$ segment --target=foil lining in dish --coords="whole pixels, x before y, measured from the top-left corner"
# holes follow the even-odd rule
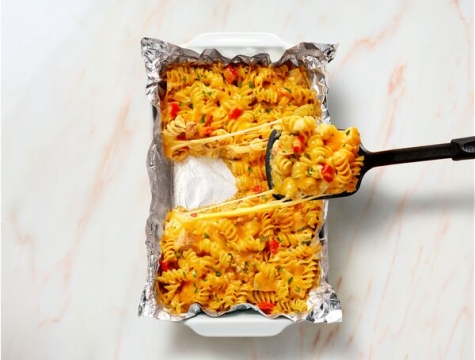
[[[164,222],[168,211],[179,205],[190,209],[222,201],[230,197],[235,189],[226,167],[220,166],[219,162],[193,158],[178,164],[170,162],[163,154],[160,130],[160,98],[166,93],[166,82],[161,76],[169,65],[184,63],[192,65],[204,65],[220,62],[226,65],[230,63],[267,66],[278,66],[289,62],[295,66],[303,66],[308,72],[312,88],[317,91],[317,96],[321,104],[322,122],[330,123],[330,116],[327,107],[327,98],[328,90],[326,65],[335,57],[336,45],[309,43],[301,43],[286,50],[278,61],[272,63],[268,54],[260,53],[253,56],[238,55],[232,58],[223,57],[216,49],[205,50],[201,54],[158,39],[144,38],[141,43],[142,56],[145,63],[147,78],[146,93],[153,106],[153,138],[147,157],[147,165],[152,195],[150,211],[146,227],[146,244],[148,252],[148,273],[145,286],[139,304],[139,316],[148,316],[163,320],[179,321],[192,317],[201,312],[213,317],[239,310],[252,309],[269,318],[284,316],[295,322],[304,320],[315,323],[325,322],[329,323],[341,321],[341,308],[340,303],[334,291],[327,281],[329,268],[327,238],[327,228],[325,224],[315,236],[314,241],[320,241],[323,247],[320,255],[321,277],[319,286],[311,290],[307,301],[310,311],[304,314],[294,315],[283,314],[279,315],[266,315],[254,304],[240,304],[227,311],[218,313],[202,309],[199,304],[192,305],[187,313],[176,315],[169,312],[157,300],[154,284],[159,265],[161,250],[159,244],[163,231]],[[325,201],[323,214],[325,219],[327,203]],[[191,188],[201,191],[187,192]],[[214,185],[220,180],[220,186]]]

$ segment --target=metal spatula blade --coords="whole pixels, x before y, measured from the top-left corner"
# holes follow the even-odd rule
[[[449,143],[421,146],[388,150],[377,152],[371,152],[367,150],[361,144],[359,150],[359,155],[364,157],[363,165],[357,178],[356,190],[352,192],[344,192],[336,194],[322,194],[317,196],[307,195],[312,199],[329,199],[349,196],[355,194],[360,187],[364,175],[371,169],[376,167],[415,162],[444,159],[449,158],[456,161],[463,160],[475,159],[475,136],[462,138],[454,139]],[[267,146],[265,161],[267,182],[270,190],[274,188],[272,176],[272,167],[271,163],[273,146],[280,136],[280,132],[274,129],[270,135]],[[272,195],[278,199],[283,199],[285,196],[278,194]]]

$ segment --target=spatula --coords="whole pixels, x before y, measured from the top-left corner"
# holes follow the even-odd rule
[[[356,193],[360,187],[363,177],[370,169],[382,166],[441,159],[464,160],[475,159],[475,136],[462,138],[454,139],[447,143],[414,147],[395,149],[376,152],[367,151],[361,144],[359,150],[359,155],[364,157],[363,165],[357,179],[356,189],[352,192],[343,192],[336,194],[323,194],[316,196],[309,195],[308,197],[314,199],[328,199],[348,196]],[[267,182],[270,190],[274,188],[272,176],[272,164],[271,166],[272,150],[274,143],[280,138],[280,131],[274,129],[270,135],[266,151],[266,157],[265,161]],[[285,197],[280,194],[272,194],[277,199],[282,199]]]

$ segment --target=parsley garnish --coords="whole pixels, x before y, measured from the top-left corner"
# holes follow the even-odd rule
[[[292,92],[289,88],[285,87],[283,88],[290,93],[292,93]]]
[[[295,290],[295,291],[299,293],[301,290],[301,288],[300,287],[296,287]]]
[[[210,237],[205,231],[204,235],[204,239],[205,238],[209,239]]]
[[[193,277],[196,278],[197,276],[197,272],[195,269],[193,272]]]
[[[255,86],[253,82],[251,81],[250,80],[248,84],[250,88],[255,88]]]
[[[346,135],[349,135],[350,134],[350,130],[347,130],[346,133]]]
[[[200,121],[200,123],[205,123],[205,115],[202,115],[202,117]]]
[[[182,82],[184,82],[188,81],[187,80],[186,76],[185,78],[184,76],[182,80],[184,81]]]
[[[252,169],[249,165],[247,170],[250,174],[252,171]]]
[[[216,271],[216,276],[219,277],[222,275],[221,271]]]
[[[272,110],[272,108],[266,108],[265,112],[266,111],[268,113],[270,113]]]
[[[293,279],[293,277],[290,277],[287,282],[289,285],[292,283]]]

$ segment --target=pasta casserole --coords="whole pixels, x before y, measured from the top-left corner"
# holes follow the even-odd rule
[[[212,312],[226,311],[239,304],[255,305],[266,314],[301,314],[310,311],[309,292],[321,282],[321,245],[317,235],[323,225],[324,215],[324,202],[313,200],[279,201],[274,199],[267,185],[265,171],[265,151],[270,132],[282,123],[280,119],[293,116],[319,118],[321,114],[321,106],[304,69],[290,65],[268,66],[215,63],[211,65],[170,65],[163,76],[166,81],[166,92],[160,100],[161,126],[164,153],[171,161],[178,162],[190,156],[203,156],[222,159],[235,178],[237,191],[234,196],[221,204],[195,209],[175,208],[168,212],[160,241],[161,255],[155,286],[159,301],[171,315],[185,313],[194,302]]]

